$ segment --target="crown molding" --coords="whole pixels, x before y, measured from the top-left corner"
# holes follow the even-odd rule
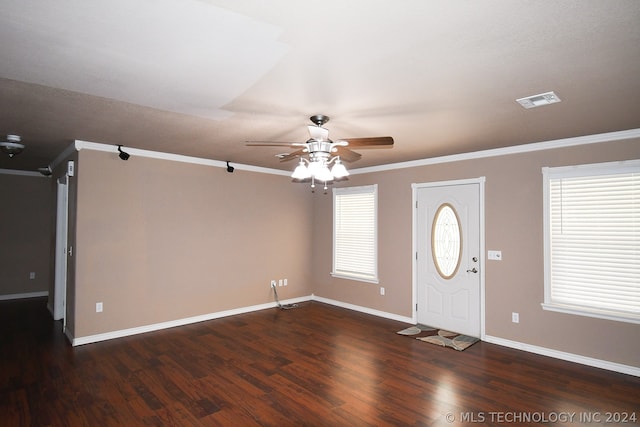
[[[640,138],[640,128],[627,130],[575,137],[532,143],[500,148],[443,156],[410,161],[354,169],[350,169],[350,174],[360,174],[424,166],[466,160],[471,160],[483,158],[517,154],[575,146],[606,142],[611,142],[636,138]]]
[[[44,176],[38,172],[21,170],[7,169],[0,169],[0,174],[9,175],[27,176],[34,177],[45,178],[49,178],[45,176]]]
[[[50,165],[52,169],[54,169],[66,159],[72,155],[72,153],[76,152],[77,150],[75,144],[76,143],[72,143],[64,150],[52,161]]]
[[[361,168],[349,169],[350,174],[360,174],[416,167],[452,162],[516,154],[606,142],[611,142],[629,139],[640,138],[640,128],[627,130],[553,140],[472,152],[415,160]],[[136,156],[226,168],[226,161],[222,161],[126,147],[128,154]],[[117,145],[98,143],[80,140],[76,140],[61,153],[56,158],[50,165],[54,169],[75,151],[79,151],[83,149],[115,153],[117,154]],[[232,163],[235,169],[240,170],[284,176],[290,176],[290,171],[243,164]],[[0,169],[0,174],[7,174],[43,177],[38,172],[4,169]]]
[[[227,168],[227,161],[215,160],[154,151],[139,149],[128,147],[123,147],[129,154],[135,157],[143,157],[180,162],[194,164],[223,168]],[[76,140],[74,144],[75,150],[79,151],[84,149],[88,150],[108,152],[118,154],[118,146],[114,145],[98,143],[80,140]],[[290,172],[281,170],[256,166],[234,163],[231,164],[236,170],[240,170],[286,176],[290,176]]]

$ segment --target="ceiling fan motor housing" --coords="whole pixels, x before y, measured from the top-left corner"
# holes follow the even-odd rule
[[[312,122],[318,126],[322,126],[330,120],[330,117],[325,115],[320,114],[317,114],[312,116],[311,115],[310,119]]]

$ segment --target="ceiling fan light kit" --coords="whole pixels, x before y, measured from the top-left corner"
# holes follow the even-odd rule
[[[0,151],[6,154],[11,158],[15,156],[16,154],[20,154],[24,149],[25,145],[21,143],[21,137],[17,135],[7,135],[6,141],[0,143]]]
[[[297,142],[248,142],[247,145],[264,146],[279,146],[302,147],[291,153],[277,155],[282,162],[297,158],[301,159],[290,177],[297,181],[304,181],[311,180],[311,187],[315,189],[315,181],[320,181],[324,183],[325,191],[330,182],[348,177],[349,173],[342,161],[356,161],[362,156],[346,147],[350,145],[365,148],[372,146],[393,146],[393,137],[353,138],[333,141],[329,137],[329,130],[321,126],[329,121],[329,116],[318,114],[309,118],[315,125],[308,125],[310,139],[303,143]]]

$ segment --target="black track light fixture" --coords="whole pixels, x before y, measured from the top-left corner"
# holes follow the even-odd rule
[[[118,145],[118,150],[120,159],[125,160],[125,161],[129,159],[130,155],[130,154],[125,152],[121,150],[122,145]]]
[[[226,162],[227,166],[227,172],[232,173],[234,172],[235,168],[232,166],[231,166],[229,161]]]

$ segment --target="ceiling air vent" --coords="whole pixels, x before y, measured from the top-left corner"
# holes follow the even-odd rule
[[[526,97],[515,100],[525,108],[528,109],[560,102],[562,100],[552,91],[536,95]]]

